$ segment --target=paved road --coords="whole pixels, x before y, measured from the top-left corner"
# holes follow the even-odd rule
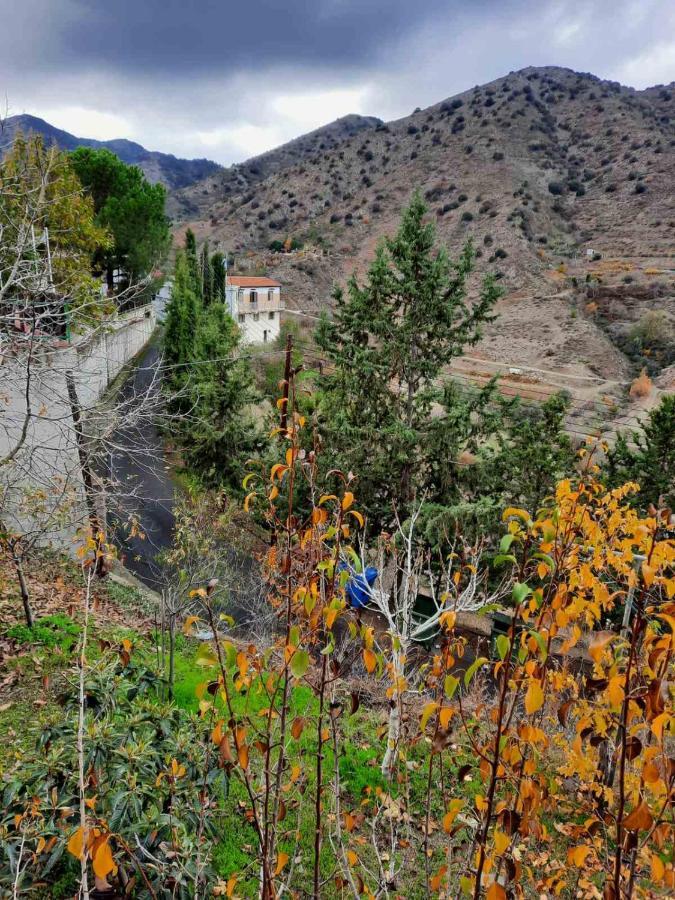
[[[114,529],[114,539],[126,567],[149,587],[156,589],[159,585],[155,555],[170,546],[174,524],[174,487],[167,462],[162,452],[162,438],[154,423],[148,420],[138,427],[123,427],[115,434],[115,445],[119,447],[132,446],[130,451],[116,450],[111,461],[112,475],[117,482],[124,486],[117,501],[117,509],[111,508],[109,512]],[[140,401],[149,391],[159,391],[159,385],[153,385],[153,371],[159,361],[159,350],[151,343],[144,352],[132,376],[121,389],[121,396],[126,399],[138,397]],[[130,514],[137,515],[143,537],[129,537],[121,525]]]

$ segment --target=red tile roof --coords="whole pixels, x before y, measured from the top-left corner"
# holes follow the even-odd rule
[[[270,278],[255,276],[249,276],[229,275],[228,280],[229,284],[240,287],[281,287],[280,282]]]

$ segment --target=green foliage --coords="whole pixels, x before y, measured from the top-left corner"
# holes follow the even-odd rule
[[[172,896],[185,899],[193,895],[197,860],[205,861],[216,834],[215,810],[203,808],[199,798],[204,784],[214,795],[226,796],[227,778],[203,740],[204,725],[194,716],[160,701],[160,683],[152,671],[111,650],[90,667],[86,676],[86,743],[85,766],[92,799],[91,815],[101,818],[117,836],[114,840],[118,859],[128,879],[134,875],[140,862],[157,896],[163,896],[166,883],[173,883]],[[5,775],[2,815],[0,819],[0,887],[11,888],[20,844],[24,838],[24,853],[35,850],[39,840],[48,848],[24,868],[18,882],[22,893],[32,889],[44,897],[52,886],[51,896],[72,896],[59,893],[80,867],[66,850],[66,842],[78,825],[79,792],[77,774],[77,689],[75,685],[63,698],[63,714],[56,724],[43,726],[36,735],[35,749],[25,754],[20,768]],[[20,829],[14,825],[16,815],[24,815]],[[201,877],[210,877],[208,861]],[[135,896],[149,896],[144,887]],[[148,853],[155,861],[148,867]]]
[[[182,367],[172,373],[171,378],[175,386],[180,386],[186,377],[187,365],[193,358],[193,349],[199,311],[198,299],[188,260],[186,253],[179,252],[176,258],[171,295],[171,299],[167,305],[163,344],[166,361],[169,365]]]
[[[609,486],[614,487],[629,481],[637,482],[641,489],[630,501],[641,510],[646,510],[650,504],[658,505],[660,497],[671,509],[675,508],[675,401],[675,395],[669,394],[664,396],[659,406],[649,413],[642,432],[620,433],[614,446],[608,450],[604,471],[605,478]]]
[[[240,337],[238,329],[223,303],[214,302],[199,315],[192,356],[195,364],[189,371],[187,394],[190,410],[190,418],[184,429],[183,440],[186,462],[210,485],[228,485],[239,490],[244,473],[244,462],[258,447],[260,440],[256,426],[248,410],[254,400],[253,381],[248,360],[236,359]]]
[[[105,252],[110,245],[109,232],[95,220],[95,207],[92,198],[84,193],[71,159],[54,147],[46,148],[40,136],[25,137],[19,134],[0,165],[0,282],[11,298],[15,293],[24,300],[28,282],[24,276],[18,283],[16,293],[12,288],[12,279],[22,262],[35,268],[35,272],[45,272],[44,279],[52,282],[54,290],[81,319],[94,319],[102,306],[98,282],[91,276],[91,257],[97,251]],[[49,229],[50,267],[46,262],[46,248],[41,244],[45,229]],[[38,278],[37,291],[44,300],[44,289]],[[31,240],[34,233],[37,245]]]
[[[457,484],[456,459],[469,443],[478,441],[480,427],[468,418],[470,410],[477,414],[479,424],[492,418],[486,407],[493,394],[492,389],[466,399],[452,385],[438,383],[445,366],[480,338],[483,323],[490,321],[499,292],[490,276],[484,279],[475,304],[466,302],[468,283],[473,267],[474,252],[469,242],[458,261],[452,263],[444,249],[435,250],[435,227],[424,220],[428,210],[418,193],[404,213],[398,233],[381,244],[363,286],[353,276],[345,293],[337,289],[334,321],[323,320],[316,338],[336,371],[323,379],[322,424],[342,470],[360,472],[359,497],[375,527],[391,524],[393,504],[406,514],[415,495],[424,494],[446,505],[451,499],[440,485]],[[438,404],[443,408],[441,417],[434,410]]]
[[[145,277],[164,261],[170,245],[169,223],[164,211],[166,192],[162,184],[150,184],[138,167],[127,165],[108,150],[80,147],[70,155],[71,162],[83,186],[93,196],[97,222],[111,232],[114,244],[98,256],[108,275],[108,284],[112,288],[112,272],[119,267],[126,275],[128,281],[133,282]]]
[[[534,511],[538,510],[545,498],[551,495],[558,480],[572,472],[575,456],[570,440],[565,430],[565,421],[570,405],[569,397],[561,393],[550,396],[543,404],[526,406],[519,402],[511,408],[504,427],[495,433],[494,441],[481,452],[481,483],[490,487],[498,507],[517,506]]]
[[[15,640],[19,643],[32,645],[39,644],[49,648],[59,647],[65,650],[71,650],[81,631],[81,627],[65,614],[57,614],[42,617],[36,620],[32,628],[22,623],[15,624],[5,632],[6,636]]]

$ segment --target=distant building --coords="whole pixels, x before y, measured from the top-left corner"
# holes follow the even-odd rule
[[[253,344],[272,343],[280,332],[280,313],[283,308],[280,282],[266,277],[250,276],[228,275],[227,282],[226,298],[230,313],[241,329],[244,343]]]

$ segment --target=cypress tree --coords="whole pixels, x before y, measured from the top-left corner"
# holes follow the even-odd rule
[[[213,289],[213,299],[219,302],[225,302],[226,298],[225,291],[225,272],[224,263],[225,257],[220,251],[215,251],[211,258],[211,274]]]
[[[205,307],[209,305],[213,299],[213,280],[208,240],[205,242],[200,253],[199,266],[202,302]]]
[[[167,307],[163,341],[165,358],[168,364],[181,367],[173,371],[170,377],[177,385],[184,380],[189,362],[193,359],[195,334],[199,315],[199,305],[190,271],[186,253],[178,251],[176,259],[171,297]]]
[[[199,274],[199,264],[197,250],[196,238],[191,228],[187,228],[185,235],[185,255],[187,260],[189,272],[193,282],[193,288],[199,296],[201,293],[201,280]]]

